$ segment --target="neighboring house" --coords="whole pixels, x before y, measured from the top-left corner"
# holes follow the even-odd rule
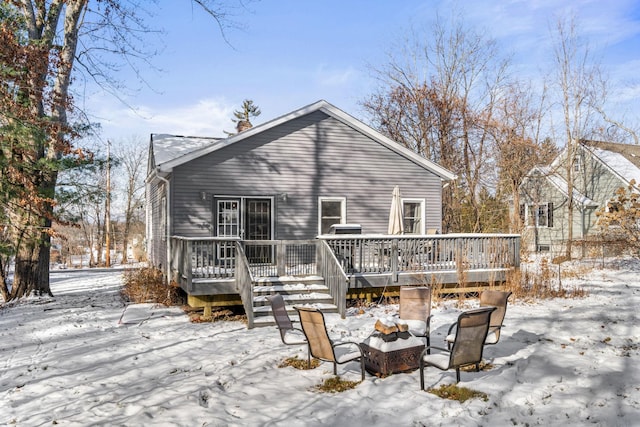
[[[393,187],[399,185],[402,193],[405,216],[405,232],[421,234],[442,228],[442,186],[455,178],[453,173],[405,148],[325,101],[319,101],[278,118],[223,139],[187,137],[161,134],[151,134],[147,183],[147,220],[148,254],[152,264],[166,268],[171,253],[170,236],[201,237],[238,237],[245,240],[271,240],[310,239],[327,232],[332,224],[359,224],[363,233],[386,233]]]
[[[572,160],[573,190],[574,209],[573,216],[573,239],[577,241],[583,240],[597,233],[597,210],[601,208],[607,209],[608,202],[614,198],[614,193],[618,188],[629,186],[632,180],[640,184],[640,146],[596,141],[581,141],[572,159],[568,159],[566,148],[549,166],[532,168],[520,187],[520,211],[524,226],[522,237],[522,246],[530,251],[561,253],[564,249],[568,234],[568,203],[567,161]],[[580,245],[576,249],[585,247]]]

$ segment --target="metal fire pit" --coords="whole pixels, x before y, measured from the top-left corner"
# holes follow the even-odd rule
[[[365,359],[365,367],[368,372],[378,376],[386,376],[396,373],[413,371],[419,367],[419,363],[420,357],[425,346],[423,341],[407,332],[398,332],[385,335],[379,332],[375,332],[361,344]]]

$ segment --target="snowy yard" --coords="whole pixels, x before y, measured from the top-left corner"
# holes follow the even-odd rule
[[[606,269],[596,268],[582,277],[562,282],[566,286],[581,285],[590,293],[587,298],[528,303],[511,299],[500,344],[485,348],[485,358],[494,368],[483,372],[462,372],[460,385],[488,393],[489,401],[471,400],[461,404],[420,391],[418,372],[392,375],[383,379],[367,374],[365,381],[352,390],[337,394],[318,393],[312,388],[333,373],[329,363],[309,372],[277,367],[288,356],[306,357],[306,348],[282,345],[275,327],[248,330],[241,322],[191,323],[181,309],[132,305],[125,315],[126,324],[118,324],[125,308],[118,293],[122,280],[120,271],[58,271],[52,274],[53,298],[30,299],[0,307],[0,425],[30,426],[51,425],[79,426],[96,425],[139,426],[316,426],[320,425],[377,426],[477,426],[482,425],[513,426],[632,426],[640,424],[640,327],[636,318],[640,300],[640,262],[633,260],[612,260]],[[371,332],[376,319],[396,312],[397,304],[369,309],[359,315],[354,308],[344,320],[337,315],[327,315],[332,335],[363,341]],[[433,310],[432,344],[440,345],[450,323],[454,321],[460,309],[442,305]],[[455,382],[455,372],[426,369],[426,387]],[[347,379],[359,380],[359,364],[340,365],[337,372]]]

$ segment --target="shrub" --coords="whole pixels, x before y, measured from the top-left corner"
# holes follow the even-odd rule
[[[163,273],[158,269],[150,267],[126,270],[124,274],[124,286],[121,292],[122,297],[126,301],[136,303],[158,303],[166,306],[179,305],[181,299],[180,294],[180,288],[173,285],[167,285]]]
[[[562,284],[562,277],[576,277],[585,271],[571,270],[565,269],[562,274],[559,264],[557,265],[545,258],[542,258],[539,263],[532,269],[523,268],[510,272],[505,283],[505,289],[511,291],[514,299],[520,299],[531,300],[555,298],[579,298],[587,296],[588,292],[584,289],[579,287],[568,287]]]

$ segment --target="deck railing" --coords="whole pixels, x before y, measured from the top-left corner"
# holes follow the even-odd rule
[[[198,238],[180,237],[174,236],[171,240],[171,257],[169,261],[171,278],[181,284],[187,283],[189,292],[194,279],[235,279],[236,244],[240,242],[240,238]]]
[[[244,240],[242,243],[252,273],[254,277],[308,276],[317,274],[316,250],[317,240]]]
[[[328,246],[342,269],[341,273],[346,275],[363,274],[389,273],[396,278],[400,272],[426,272],[513,268],[519,266],[520,236],[501,234],[449,234],[445,235],[403,235],[399,236],[379,235],[324,235],[312,240],[267,240],[245,241],[235,238],[194,238],[172,237],[172,256],[170,262],[172,277],[189,284],[195,279],[236,279],[237,244],[241,245],[251,276],[256,277],[325,275],[343,280],[337,272],[326,270],[327,257],[318,247],[322,242]]]
[[[253,279],[249,264],[243,248],[240,242],[236,242],[236,252],[239,256],[237,257],[236,272],[235,277],[236,289],[241,297],[247,318],[247,325],[249,329],[253,328],[254,321],[253,310]]]
[[[320,236],[334,251],[344,270],[348,274],[390,273],[395,276],[401,272],[413,272],[510,268],[519,266],[520,246],[520,236],[500,234],[448,234],[446,235],[395,236],[383,235],[342,235]]]
[[[338,307],[338,312],[343,318],[346,314],[346,296],[348,289],[348,279],[333,251],[325,241],[318,241],[317,248],[318,267],[320,276],[324,278],[324,283],[333,299],[334,303]]]

